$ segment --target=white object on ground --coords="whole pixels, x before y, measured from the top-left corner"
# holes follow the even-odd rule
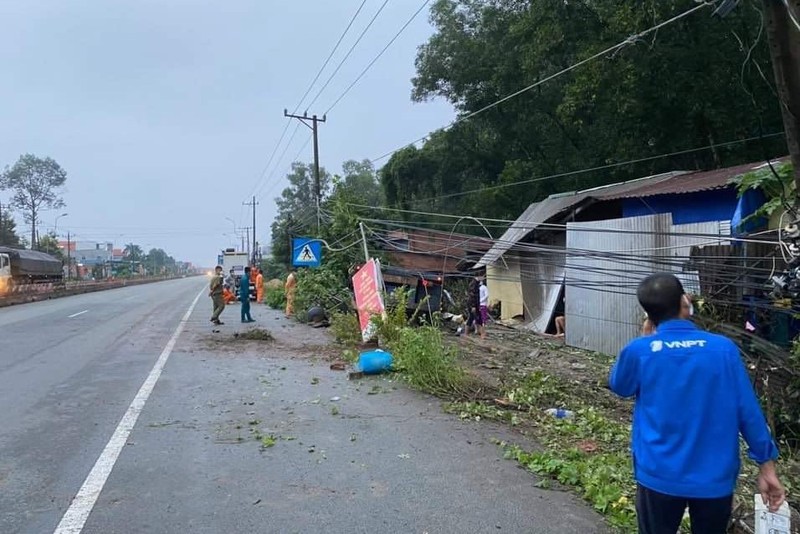
[[[791,514],[788,505],[785,501],[777,512],[773,513],[764,505],[760,493],[754,496],[755,502],[755,534],[790,534],[791,530],[790,525],[790,520]]]

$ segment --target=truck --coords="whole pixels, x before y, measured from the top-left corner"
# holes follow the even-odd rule
[[[430,322],[430,313],[446,311],[452,304],[451,299],[443,287],[443,277],[439,273],[422,272],[390,266],[382,266],[382,275],[387,296],[391,299],[397,289],[408,288],[406,307],[406,314],[410,317],[416,313]]]
[[[219,258],[219,263],[223,268],[223,275],[227,277],[232,268],[234,272],[235,284],[234,292],[238,299],[238,294],[241,279],[244,274],[245,267],[249,265],[249,255],[245,252],[238,252],[232,248],[228,248],[223,251]],[[251,277],[249,291],[251,300],[256,300],[256,290],[254,281],[254,277]]]
[[[0,247],[0,295],[9,293],[20,287],[35,284],[63,284],[64,274],[62,261],[43,252],[5,247]]]

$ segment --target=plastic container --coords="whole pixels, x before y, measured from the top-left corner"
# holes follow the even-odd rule
[[[374,350],[362,352],[359,357],[359,367],[361,371],[366,374],[378,374],[390,370],[393,362],[393,358],[391,353],[378,349]]]
[[[545,409],[545,413],[559,419],[571,418],[574,414],[574,412],[565,409],[557,408],[551,408],[546,410]]]

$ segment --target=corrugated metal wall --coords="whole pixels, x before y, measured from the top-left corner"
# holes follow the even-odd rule
[[[526,316],[527,328],[540,333],[544,333],[553,317],[553,313],[558,303],[566,272],[566,257],[564,250],[566,243],[566,237],[563,233],[555,236],[553,241],[547,245],[553,249],[538,251],[523,259],[520,268]]]
[[[614,355],[639,333],[644,316],[635,296],[636,288],[640,280],[647,275],[659,271],[673,271],[684,281],[687,291],[699,291],[697,272],[685,271],[683,265],[689,258],[690,248],[695,245],[713,245],[727,242],[713,237],[728,235],[729,225],[719,222],[701,223],[673,226],[670,214],[657,215],[591,222],[568,223],[566,245],[569,251],[567,258],[565,306],[567,345]],[[639,254],[638,258],[630,258],[631,254]]]

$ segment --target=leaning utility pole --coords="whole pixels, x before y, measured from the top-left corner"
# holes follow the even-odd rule
[[[800,204],[800,0],[764,0],[764,21],[776,83],[776,87],[781,109],[789,153],[792,161],[796,188],[796,204]]]
[[[252,207],[252,211],[253,227],[252,225],[253,233],[253,238],[252,242],[253,246],[253,256],[251,259],[254,265],[256,262],[257,251],[256,238],[256,207],[258,204],[254,195],[251,202],[244,202],[243,205]],[[249,245],[249,235],[248,237],[248,247]]]
[[[315,190],[315,197],[317,216],[317,229],[319,233],[321,222],[321,188],[318,143],[318,122],[326,123],[326,118],[325,114],[320,120],[316,114],[309,118],[306,111],[302,116],[291,114],[285,108],[283,116],[297,119],[312,130],[313,136],[314,166]],[[312,121],[310,125],[308,121]]]

